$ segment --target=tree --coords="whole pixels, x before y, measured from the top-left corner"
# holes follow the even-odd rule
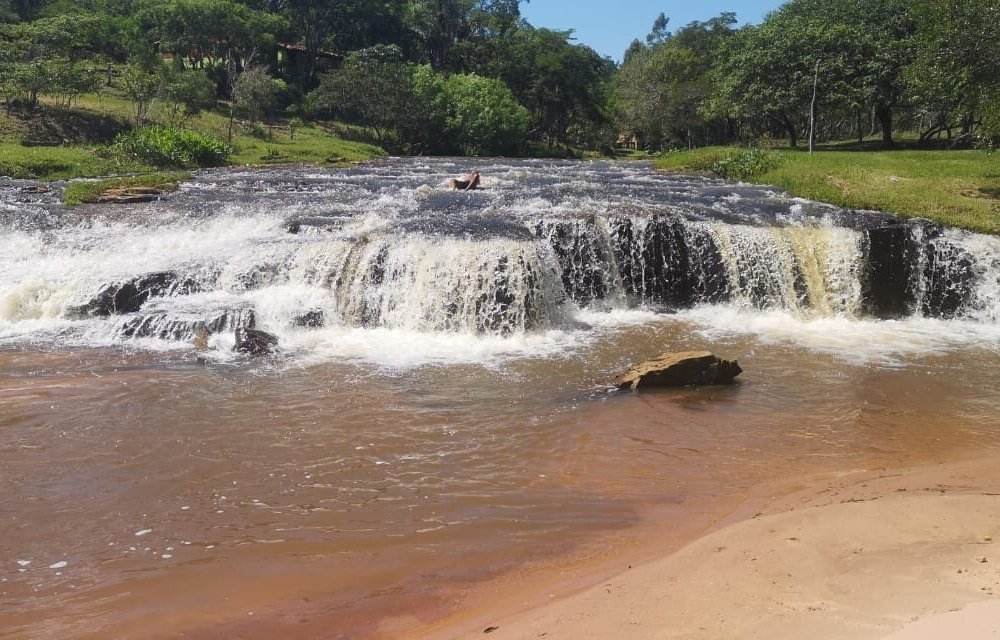
[[[826,31],[842,34],[849,53],[855,54],[850,61],[836,54],[836,50],[826,51],[829,58],[846,63],[840,71],[849,76],[856,95],[861,94],[863,102],[870,106],[880,126],[884,143],[891,144],[893,140],[894,116],[897,109],[905,105],[907,87],[903,73],[914,59],[916,26],[910,8],[911,0],[868,0],[862,3],[855,0],[791,0],[772,16],[779,23],[819,33]]]
[[[990,0],[957,0],[945,3],[928,0],[919,0],[912,6],[911,15],[918,28],[919,50],[908,70],[907,77],[916,94],[933,114],[931,126],[923,135],[929,137],[941,130],[961,129],[966,135],[979,126],[989,135],[1000,136],[1000,5]]]
[[[383,146],[392,145],[391,133],[409,129],[406,123],[412,111],[410,102],[414,94],[412,73],[402,61],[402,53],[398,47],[374,47],[356,52],[348,56],[341,68],[323,77],[314,94],[318,106],[335,112],[373,130],[378,143]]]
[[[269,9],[282,12],[287,19],[295,38],[304,46],[306,53],[306,64],[301,81],[305,90],[315,88],[318,78],[320,53],[325,50],[343,53],[366,48],[380,44],[394,44],[403,48],[408,47],[408,34],[403,17],[409,3],[405,0],[272,0],[266,3]]]
[[[133,108],[136,124],[141,126],[147,121],[150,110],[159,94],[162,82],[162,76],[156,72],[135,65],[127,67],[122,74],[122,87],[123,91],[133,104]]]
[[[671,35],[667,29],[669,19],[662,11],[654,22],[651,32],[646,37],[646,45],[651,46],[662,43]]]
[[[233,92],[233,99],[236,105],[245,110],[251,123],[255,123],[261,120],[261,116],[269,111],[273,106],[277,99],[281,86],[278,81],[271,77],[264,66],[254,66],[246,69],[240,74],[235,84]]]
[[[722,43],[731,36],[735,15],[727,13],[703,22],[693,22],[673,34],[664,33],[652,47],[635,47],[621,68],[615,87],[615,99],[619,129],[640,136],[647,148],[657,149],[677,145],[689,146],[696,143],[723,142],[728,134],[724,119],[706,115],[705,106],[713,88],[709,74]]]
[[[452,52],[457,42],[467,39],[471,33],[470,14],[477,0],[411,0],[407,20],[407,26],[415,35],[420,45],[422,54],[420,60],[428,63],[437,70],[459,70],[459,64]]]
[[[273,45],[277,35],[287,28],[286,22],[279,16],[261,11],[255,11],[233,0],[146,0],[138,6],[135,17],[139,48],[151,49],[159,53],[171,53],[178,62],[185,60],[188,67],[198,69],[227,69],[234,64],[240,69],[253,63],[263,51]]]
[[[192,117],[199,114],[202,110],[212,108],[216,103],[216,84],[205,73],[198,71],[179,71],[170,66],[164,66],[162,70],[162,81],[159,95],[164,104],[163,114],[169,126],[179,126]]]
[[[860,26],[818,18],[813,14],[791,10],[795,0],[772,14],[761,25],[744,27],[722,45],[719,60],[713,71],[716,90],[708,107],[710,113],[738,120],[752,133],[775,131],[786,135],[791,146],[796,146],[812,105],[817,61],[819,65],[817,105],[820,113],[827,108],[850,109],[875,100],[873,82],[866,66],[872,55]]]
[[[605,86],[610,80],[614,67],[610,61],[600,57],[590,48],[569,43],[573,32],[528,28],[519,28],[505,38],[502,53],[492,57],[490,63],[479,70],[478,74],[500,79],[509,87],[518,102],[527,108],[531,115],[531,128],[534,138],[557,143],[566,143],[570,128],[583,123],[599,126],[604,120]]]
[[[516,153],[522,145],[530,120],[529,112],[518,103],[508,87],[501,81],[474,75],[455,74],[449,77],[444,86],[444,95],[450,109],[445,123],[450,136],[466,155],[499,155]]]
[[[110,36],[103,28],[106,24],[99,15],[79,13],[71,16],[63,15],[27,22],[0,26],[0,84],[10,107],[14,102],[33,110],[37,105],[40,94],[55,96],[63,106],[69,106],[81,92],[96,89],[96,68],[94,63],[86,60],[103,51]]]

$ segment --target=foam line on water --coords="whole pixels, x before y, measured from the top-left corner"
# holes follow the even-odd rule
[[[296,365],[306,366],[331,361],[359,361],[390,369],[404,370],[424,366],[445,366],[477,364],[487,367],[498,367],[513,358],[553,358],[570,357],[594,337],[587,332],[579,330],[556,330],[505,337],[446,333],[428,333],[402,329],[337,327],[330,327],[319,330],[284,332],[282,343],[284,348],[295,354]]]
[[[859,319],[844,316],[806,317],[784,310],[752,311],[743,308],[716,305],[700,307],[679,312],[676,318],[692,323],[699,335],[711,340],[732,336],[748,335],[756,338],[761,344],[793,346],[833,355],[851,363],[899,364],[910,358],[939,355],[971,348],[980,348],[994,354],[1000,354],[1000,326],[960,320],[947,320],[913,317],[902,320],[883,321]]]

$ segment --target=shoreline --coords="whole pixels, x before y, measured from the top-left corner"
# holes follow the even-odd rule
[[[489,628],[490,638],[692,638],[867,638],[882,640],[915,640],[936,637],[934,629],[961,629],[969,640],[1000,635],[1000,480],[995,473],[998,452],[982,456],[908,467],[820,474],[805,481],[809,486],[781,494],[781,486],[795,483],[789,479],[765,485],[777,495],[767,500],[767,490],[753,491],[742,504],[675,550],[668,548],[609,577],[592,565],[589,585],[567,590],[543,603],[537,583],[512,594],[494,592],[492,605],[486,589],[472,597],[471,608],[405,634],[410,640],[442,640],[479,637]],[[381,625],[385,637],[399,637],[399,620]]]

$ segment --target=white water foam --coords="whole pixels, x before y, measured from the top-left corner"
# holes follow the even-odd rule
[[[676,318],[695,324],[697,334],[713,340],[731,336],[752,336],[762,344],[792,346],[835,356],[845,361],[858,364],[872,363],[893,366],[913,357],[941,355],[956,351],[979,348],[993,354],[1000,354],[1000,326],[961,320],[944,320],[916,317],[899,320],[881,320],[861,319],[845,316],[807,317],[785,310],[754,311],[739,307],[716,305],[699,307],[679,312]]]
[[[207,357],[231,358],[234,322],[222,313],[254,313],[258,328],[277,334],[284,351],[304,360],[359,359],[402,368],[423,363],[488,362],[576,351],[634,323],[694,322],[703,335],[751,335],[766,343],[786,343],[863,360],[887,361],[915,354],[984,347],[996,351],[996,326],[1000,320],[1000,239],[948,231],[947,269],[927,296],[958,292],[963,295],[958,320],[865,321],[864,233],[831,225],[831,208],[745,185],[657,175],[644,166],[494,160],[484,173],[489,189],[457,196],[442,190],[443,181],[465,166],[446,160],[417,160],[344,172],[277,170],[225,170],[207,172],[173,198],[151,206],[108,210],[112,223],[102,215],[66,223],[56,211],[47,230],[4,229],[0,237],[0,341],[34,340],[158,350],[189,349],[198,323],[215,323],[209,342],[219,353]],[[168,272],[215,291],[149,299],[139,313],[81,320],[67,317],[69,308],[91,300],[105,284]],[[666,308],[732,299],[730,307],[703,306],[672,316],[627,307],[645,304]],[[322,312],[325,328],[294,326],[305,312]],[[967,262],[976,273],[965,282],[954,276]],[[285,232],[288,221],[302,219],[298,236]]]

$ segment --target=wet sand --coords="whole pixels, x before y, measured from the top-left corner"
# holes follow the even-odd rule
[[[761,510],[733,523],[716,528],[678,550],[642,564],[636,564],[575,594],[543,604],[536,593],[527,594],[519,611],[512,609],[517,597],[506,600],[507,610],[482,611],[421,630],[409,637],[425,640],[480,637],[489,628],[490,638],[609,639],[841,638],[903,640],[944,637],[945,633],[973,640],[998,637],[1000,628],[1000,478],[996,475],[997,455],[894,470],[862,470],[813,478],[808,488],[769,500],[750,502]]]

